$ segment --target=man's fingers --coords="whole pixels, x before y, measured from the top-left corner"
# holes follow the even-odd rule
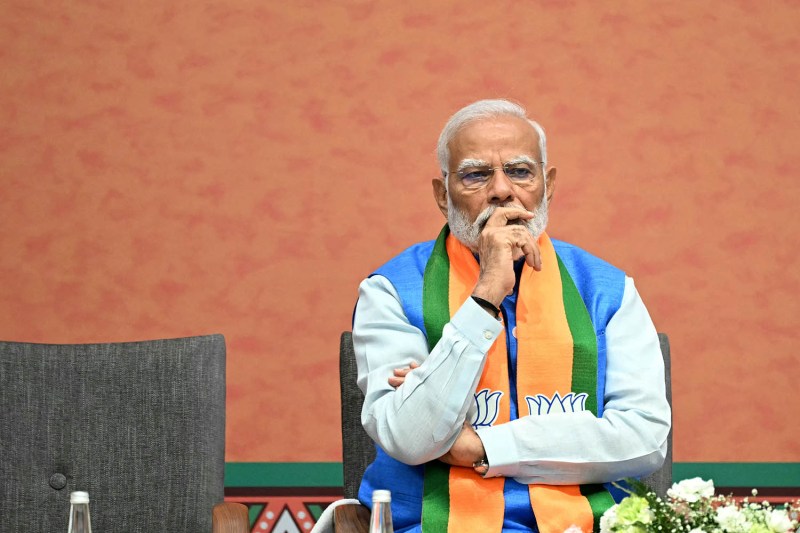
[[[525,257],[526,263],[536,271],[541,271],[541,254],[538,245],[529,242],[525,242],[519,247],[521,250]]]
[[[524,257],[529,266],[538,271],[541,271],[541,253],[537,242],[525,227],[515,227],[511,228],[512,236],[511,246],[519,250]]]
[[[492,214],[487,221],[484,227],[500,227],[508,225],[509,222],[519,220],[529,220],[533,218],[534,214],[522,208],[516,207],[499,207]]]
[[[496,245],[504,242],[509,245],[520,248],[524,245],[525,242],[529,242],[535,245],[536,242],[526,225],[518,224],[507,224],[489,227],[488,222],[481,235],[488,245]],[[524,217],[517,219],[507,219],[510,220],[518,220],[522,221]],[[524,212],[530,215],[530,213]]]
[[[400,377],[404,377],[412,370],[419,367],[419,364],[415,362],[411,362],[408,367],[395,369],[393,371],[394,376]]]
[[[412,361],[408,367],[396,369],[393,370],[393,377],[388,378],[388,382],[392,387],[396,388],[400,386],[405,380],[405,376],[412,370],[419,367],[419,363]]]

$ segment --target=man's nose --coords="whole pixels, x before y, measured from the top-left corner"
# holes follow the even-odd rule
[[[502,167],[495,167],[493,170],[493,175],[488,187],[489,202],[493,203],[504,204],[507,202],[513,201],[515,197],[513,185]]]

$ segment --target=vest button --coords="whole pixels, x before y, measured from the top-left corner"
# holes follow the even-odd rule
[[[63,489],[66,485],[66,476],[60,473],[56,473],[51,476],[49,480],[49,484],[53,489],[58,490]]]

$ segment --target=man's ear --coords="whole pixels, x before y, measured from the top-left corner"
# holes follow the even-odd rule
[[[447,201],[447,191],[444,180],[448,178],[438,177],[432,178],[432,185],[434,198],[442,213],[446,219],[448,214]]]
[[[547,189],[547,198],[548,204],[551,202],[555,188],[555,185],[557,170],[555,167],[551,167],[546,171],[545,178]]]

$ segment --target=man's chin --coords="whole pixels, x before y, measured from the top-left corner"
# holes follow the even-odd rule
[[[477,254],[478,252],[478,238],[476,237],[473,243],[470,238],[462,233],[456,229],[455,230],[451,224],[450,229],[451,234],[462,244],[468,248],[472,253]]]

